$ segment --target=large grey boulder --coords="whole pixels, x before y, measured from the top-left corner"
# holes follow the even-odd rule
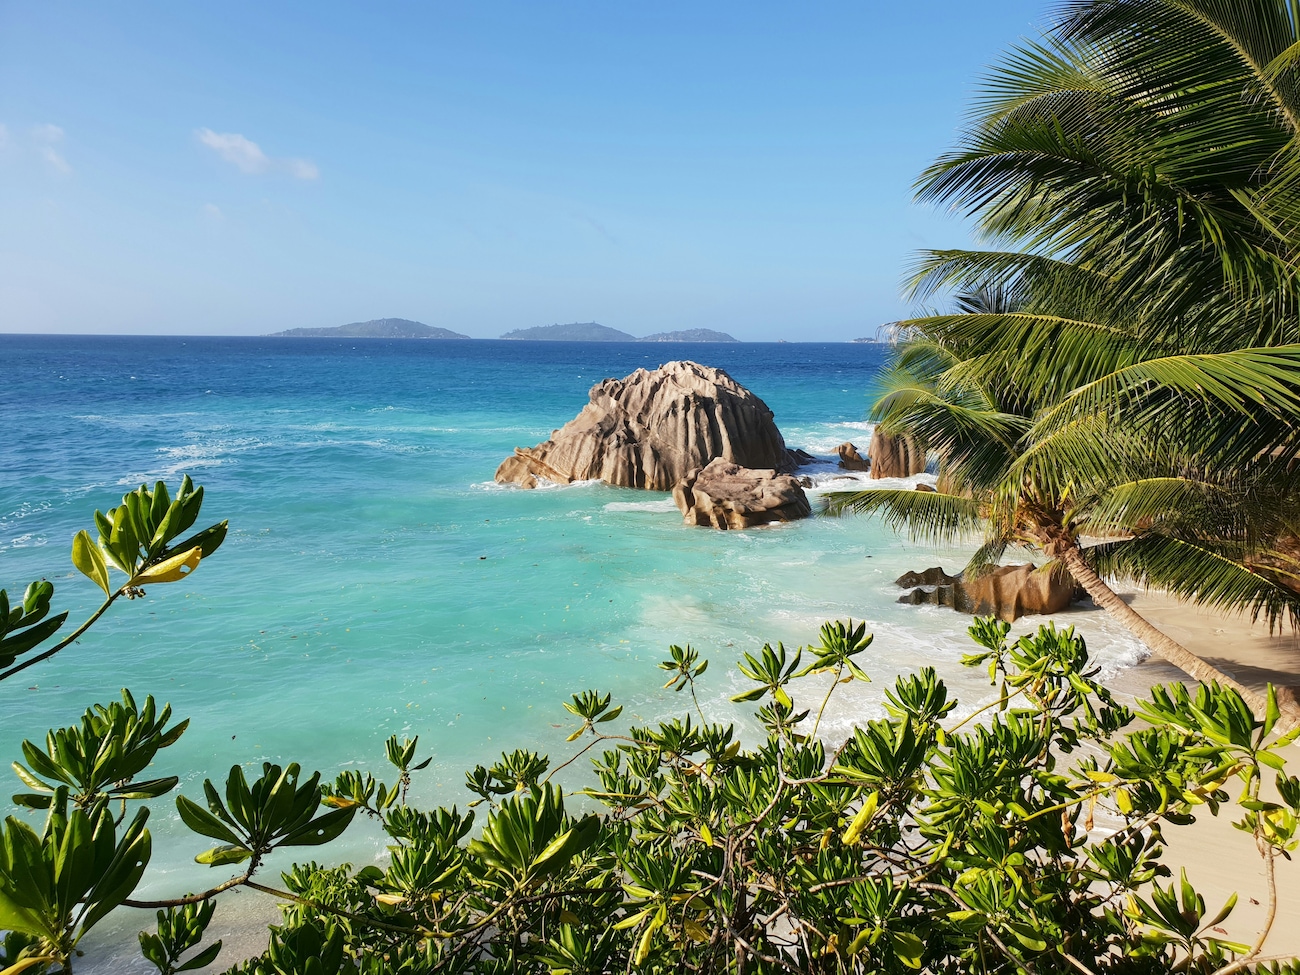
[[[771,469],[749,469],[717,458],[700,470],[692,471],[674,486],[673,497],[687,524],[722,529],[742,529],[774,522],[787,522],[811,515],[811,506],[797,478]]]
[[[495,481],[533,488],[541,478],[561,484],[597,479],[612,485],[669,491],[690,472],[706,467],[714,458],[753,469],[792,470],[794,465],[770,410],[762,400],[721,370],[689,361],[673,361],[651,371],[641,369],[622,379],[607,379],[593,386],[583,410],[548,440],[532,448],[518,448],[497,469]]]

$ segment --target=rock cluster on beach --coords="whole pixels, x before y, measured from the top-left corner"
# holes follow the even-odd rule
[[[741,529],[774,522],[787,522],[811,515],[811,506],[797,478],[771,469],[751,469],[716,458],[703,468],[690,472],[673,487],[673,497],[687,524],[725,529]]]
[[[741,467],[785,473],[796,466],[769,409],[762,400],[721,370],[689,361],[673,361],[651,371],[641,369],[622,379],[607,379],[593,386],[583,410],[548,440],[531,448],[519,448],[498,467],[494,480],[527,488],[536,487],[540,478],[563,484],[598,479],[610,485],[669,491],[690,474],[718,459]]]
[[[1020,565],[1001,566],[968,580],[961,574],[950,576],[939,567],[904,574],[895,581],[901,587],[916,587],[898,599],[901,603],[949,606],[961,612],[984,616],[992,615],[1010,623],[1026,615],[1058,613],[1068,608],[1076,598],[1076,584],[1065,571],[1047,572],[1038,570],[1032,563]]]

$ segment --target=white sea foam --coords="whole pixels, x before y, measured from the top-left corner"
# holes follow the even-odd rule
[[[588,488],[595,486],[603,486],[603,481],[596,479],[579,480],[568,484],[561,484],[538,477],[536,486],[533,490],[541,491],[579,489]],[[494,481],[484,481],[470,484],[470,489],[485,490],[526,490],[514,484],[501,484]]]
[[[610,512],[648,512],[652,513],[677,512],[676,502],[670,497],[643,502],[612,502],[605,504],[603,510]]]
[[[838,469],[822,471],[813,468],[809,474],[804,474],[805,469],[800,471],[800,475],[809,476],[812,481],[812,487],[807,490],[810,495],[817,496],[832,492],[845,491],[884,490],[915,490],[918,485],[935,486],[937,479],[936,475],[924,473],[904,478],[890,478],[872,479],[867,472],[851,472]]]
[[[799,447],[815,455],[833,455],[837,447],[844,442],[853,442],[865,456],[875,424],[867,421],[847,421],[842,422],[801,426],[792,426],[782,430],[788,444]]]

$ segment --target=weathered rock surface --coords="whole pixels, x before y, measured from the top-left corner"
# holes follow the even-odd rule
[[[937,566],[920,571],[908,571],[895,580],[895,584],[902,587],[951,585],[961,580],[961,574],[949,575],[941,567]]]
[[[811,506],[797,478],[771,469],[751,469],[717,458],[701,469],[691,471],[673,487],[673,497],[687,524],[725,529],[741,529],[769,523],[797,520],[811,515]]]
[[[839,458],[839,467],[850,471],[867,471],[871,467],[868,459],[861,456],[855,445],[850,442],[846,442],[835,448]]]
[[[926,456],[914,439],[907,436],[894,436],[876,429],[872,435],[868,453],[871,475],[873,479],[908,477],[923,472],[926,466]]]
[[[1073,579],[1065,572],[1042,572],[1028,563],[1020,565],[1001,566],[968,581],[961,576],[949,576],[939,568],[928,569],[921,573],[908,572],[896,581],[901,586],[934,586],[934,589],[916,588],[898,599],[901,603],[950,606],[959,611],[983,616],[992,615],[1011,623],[1024,615],[1049,614],[1064,611],[1078,597]]]
[[[612,485],[669,491],[690,472],[707,466],[714,458],[753,469],[791,470],[794,466],[772,413],[762,400],[721,370],[686,361],[674,361],[652,371],[640,369],[623,379],[607,379],[592,387],[588,405],[550,439],[532,448],[519,448],[497,468],[496,481],[531,488],[542,478],[559,483],[598,479]]]

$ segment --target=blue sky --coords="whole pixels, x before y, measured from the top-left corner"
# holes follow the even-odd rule
[[[243,334],[401,316],[483,337],[543,323],[593,320],[637,334],[692,327],[718,328],[747,340],[840,340],[866,334],[909,311],[899,290],[909,256],[922,247],[964,245],[969,237],[961,220],[911,202],[911,182],[953,140],[985,67],[1047,19],[1046,0],[882,2],[576,2],[344,3],[0,2],[0,331]]]

